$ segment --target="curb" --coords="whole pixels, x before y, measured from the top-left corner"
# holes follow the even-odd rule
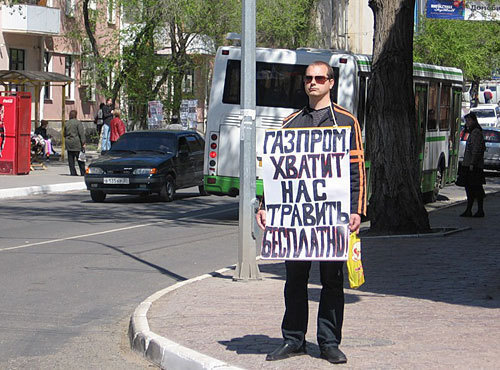
[[[33,195],[42,194],[46,194],[58,192],[63,192],[79,190],[86,190],[87,188],[85,182],[74,182],[72,183],[67,183],[35,186],[15,188],[0,189],[0,199],[9,198],[23,197]]]
[[[222,273],[231,269],[229,268],[224,268],[211,273],[202,275],[194,278],[177,283],[153,294],[139,304],[131,317],[128,332],[131,348],[140,354],[148,360],[163,369],[182,369],[211,370],[215,369],[219,370],[240,370],[240,368],[229,365],[221,361],[200,353],[176,343],[151,331],[148,323],[147,314],[150,308],[154,302],[166,294],[184,286]]]
[[[151,331],[148,323],[147,314],[150,308],[154,302],[166,294],[182,287],[188,284],[194,283],[227,271],[232,267],[228,267],[184,281],[175,284],[162,290],[158,291],[139,304],[130,318],[128,334],[130,342],[131,348],[149,361],[163,369],[176,369],[183,370],[187,369],[206,370],[213,370],[217,369],[226,370],[241,370],[241,368],[229,365],[221,361],[188,348],[159,335]],[[438,207],[434,207],[426,210],[430,212],[451,207],[464,202],[464,199],[454,199],[448,204]],[[449,231],[441,232],[439,236],[444,236],[467,229],[468,228],[457,228],[459,229]],[[486,193],[493,194],[500,192],[495,190]]]

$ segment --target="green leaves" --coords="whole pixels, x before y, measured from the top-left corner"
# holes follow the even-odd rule
[[[483,79],[490,79],[492,71],[500,65],[500,40],[498,36],[500,32],[500,22],[443,20],[439,19],[422,19],[422,31],[414,37],[414,61],[419,62],[457,67],[463,70],[466,80]]]

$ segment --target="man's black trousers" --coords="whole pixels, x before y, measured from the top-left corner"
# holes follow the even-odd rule
[[[84,176],[85,172],[85,162],[79,161],[78,159],[80,151],[67,151],[68,155],[68,163],[70,171],[70,175],[74,176],[78,176],[75,167],[75,161],[77,162],[79,167],[81,177],[82,176]]]
[[[320,348],[336,347],[340,344],[343,319],[344,305],[343,278],[343,262],[320,262],[320,277],[322,286],[317,321],[317,338]],[[282,325],[282,332],[285,342],[298,346],[304,342],[308,323],[308,297],[307,286],[311,265],[311,261],[286,261],[286,281],[284,294],[285,298],[285,313]]]

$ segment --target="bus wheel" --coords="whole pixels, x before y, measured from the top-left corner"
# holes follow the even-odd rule
[[[434,187],[432,191],[428,193],[428,203],[432,203],[436,201],[438,197],[440,189],[444,188],[445,176],[445,171],[443,163],[440,163],[437,170],[435,184],[434,182]]]

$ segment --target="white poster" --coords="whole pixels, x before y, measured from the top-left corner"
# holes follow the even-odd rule
[[[261,250],[262,259],[293,260],[330,260],[347,261],[349,232],[348,227],[350,215],[350,127],[337,127],[335,128],[315,128],[267,130],[265,134],[262,160],[264,191],[267,215]]]
[[[187,129],[191,129],[196,128],[197,124],[197,114],[196,107],[197,109],[198,99],[193,99],[189,100],[185,99],[181,101],[180,112],[180,122],[183,127]]]
[[[157,129],[162,127],[163,125],[163,104],[159,101],[149,101],[148,104],[148,128],[151,129]]]
[[[464,20],[490,21],[500,21],[500,1],[491,2],[485,1],[465,1],[465,13]]]

